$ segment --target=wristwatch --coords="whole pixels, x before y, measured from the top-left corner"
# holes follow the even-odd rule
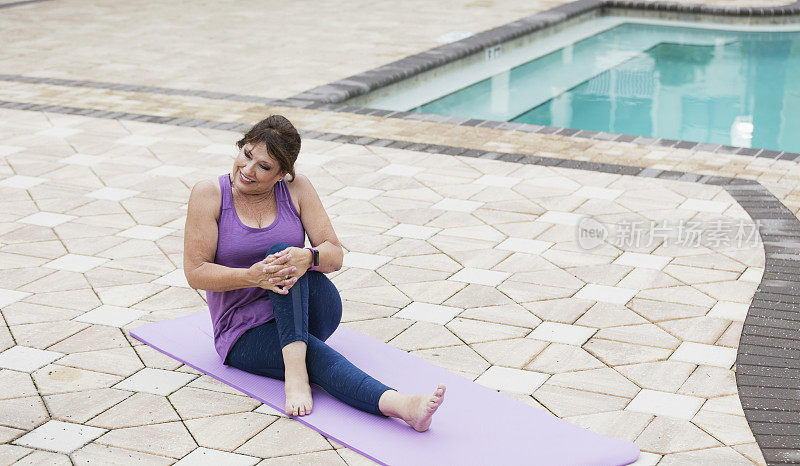
[[[316,249],[312,247],[307,247],[305,248],[311,250],[312,254],[312,266],[307,270],[311,271],[316,270],[319,268],[319,251]]]

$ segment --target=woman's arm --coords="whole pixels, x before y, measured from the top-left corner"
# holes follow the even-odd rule
[[[331,222],[317,193],[309,179],[305,176],[298,174],[297,179],[301,194],[299,198],[301,220],[310,242],[319,252],[319,260],[320,264],[317,270],[324,273],[328,273],[339,270],[342,266],[343,260],[343,250]],[[304,263],[310,268],[312,264],[311,251],[305,249]]]
[[[211,181],[205,180],[196,184],[193,188],[190,195],[184,232],[184,273],[191,288],[213,291],[224,291],[254,286],[250,282],[246,269],[233,269],[213,263],[216,252],[218,233],[217,217],[221,201],[221,196],[217,187]]]
[[[279,292],[274,285],[268,284],[268,280],[276,272],[269,267],[265,270],[266,261],[260,261],[248,269],[227,267],[214,263],[218,238],[218,216],[221,200],[221,195],[217,186],[213,182],[205,180],[198,183],[193,188],[190,196],[184,233],[184,273],[191,288],[213,291],[226,291],[257,286]]]

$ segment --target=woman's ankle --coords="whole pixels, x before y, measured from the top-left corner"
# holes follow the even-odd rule
[[[407,396],[400,393],[393,389],[384,391],[379,399],[378,408],[384,415],[403,419],[407,410]]]

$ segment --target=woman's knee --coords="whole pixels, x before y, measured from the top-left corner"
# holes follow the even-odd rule
[[[271,254],[273,254],[284,250],[292,246],[287,243],[283,242],[279,242],[274,244],[267,250],[265,257]]]
[[[341,321],[343,311],[341,297],[337,289],[333,283],[324,273],[316,271],[311,271],[306,273],[309,278],[309,289],[313,296],[311,298],[315,300],[315,304],[323,306],[325,316],[329,319],[335,329]]]

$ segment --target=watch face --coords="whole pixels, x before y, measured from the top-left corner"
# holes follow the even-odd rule
[[[319,264],[319,253],[317,249],[313,249],[312,252],[313,259],[312,260],[314,266],[318,266]]]

